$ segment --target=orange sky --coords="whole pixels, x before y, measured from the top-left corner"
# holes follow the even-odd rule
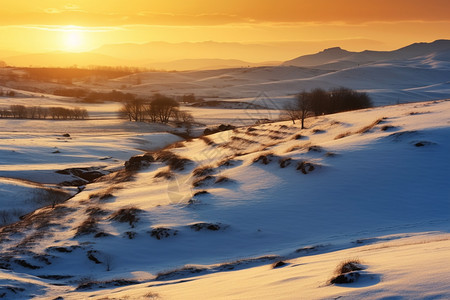
[[[330,46],[340,40],[353,41],[351,50],[362,50],[368,47],[378,50],[390,50],[418,41],[432,41],[436,39],[450,38],[450,0],[373,0],[369,1],[355,0],[231,0],[224,1],[204,0],[110,0],[106,1],[96,0],[42,0],[38,1],[22,0],[8,1],[1,2],[0,15],[0,49],[24,52],[42,52],[58,50],[73,51],[84,51],[96,48],[104,44],[133,42],[142,43],[153,41],[182,42],[187,41],[206,41],[256,43],[283,41],[308,41],[312,43],[330,40]],[[367,39],[374,42],[367,45]]]

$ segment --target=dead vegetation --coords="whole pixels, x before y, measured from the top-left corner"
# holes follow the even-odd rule
[[[192,163],[193,162],[189,159],[181,157],[169,151],[160,151],[155,154],[156,158],[156,160],[161,162],[166,163],[171,171],[180,171],[184,170],[187,165]]]
[[[157,240],[161,240],[162,239],[167,238],[178,235],[178,230],[173,229],[169,228],[162,227],[158,227],[153,229],[149,232],[152,238],[153,237],[157,239]]]
[[[381,118],[374,121],[374,122],[367,126],[362,128],[359,130],[354,133],[360,134],[363,134],[368,132],[369,131],[377,125],[384,121],[387,118]]]
[[[215,177],[210,175],[206,175],[208,176],[205,176],[196,180],[192,183],[193,187],[200,187],[208,185],[215,181]]]
[[[351,131],[347,131],[347,132],[342,133],[336,136],[334,139],[335,140],[341,139],[352,135],[352,132]]]
[[[215,169],[210,166],[202,166],[204,167],[199,167],[193,170],[193,176],[197,177],[201,177],[213,174],[215,173]]]
[[[97,221],[96,219],[92,217],[88,217],[84,222],[79,225],[76,229],[75,237],[83,236],[84,235],[93,234],[98,232],[98,228]]]
[[[315,170],[316,168],[316,166],[312,163],[305,161],[300,161],[299,163],[298,161],[297,167],[296,169],[300,171],[304,174],[307,174]]]
[[[174,179],[174,173],[169,170],[164,170],[166,171],[161,171],[156,174],[155,174],[154,178],[162,178],[168,180],[172,179],[173,177]]]
[[[189,224],[189,228],[195,231],[205,231],[203,230],[212,231],[217,231],[223,229],[227,227],[220,223],[210,223],[200,222],[202,223],[197,223],[190,225]]]
[[[139,219],[138,215],[142,213],[144,211],[135,207],[128,207],[126,208],[122,208],[112,214],[108,219],[113,220],[122,223],[128,223],[134,229],[135,225],[139,220]]]
[[[203,141],[206,145],[210,146],[211,145],[215,145],[215,144],[209,137],[205,136],[200,136],[199,139]]]
[[[345,284],[354,282],[360,277],[360,273],[358,271],[364,270],[365,268],[358,259],[352,259],[350,260],[346,260],[340,263],[336,268],[335,272],[336,276],[332,277],[329,281],[330,284]]]

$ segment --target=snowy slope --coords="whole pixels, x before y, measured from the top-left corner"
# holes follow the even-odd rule
[[[18,223],[3,228],[0,233],[1,247],[0,265],[4,268],[40,277],[63,285],[66,293],[79,286],[77,292],[137,282],[117,282],[122,279],[146,282],[147,286],[159,286],[174,278],[190,276],[194,273],[222,272],[228,269],[270,264],[281,257],[295,259],[307,253],[331,253],[310,258],[331,268],[343,257],[363,250],[342,250],[360,244],[386,241],[394,238],[368,239],[395,234],[400,241],[416,232],[449,231],[450,191],[447,181],[450,170],[449,116],[450,101],[439,101],[403,105],[329,115],[306,120],[307,129],[301,130],[298,124],[287,122],[245,127],[177,144],[167,150],[149,154],[141,159],[145,162],[139,170],[130,168],[104,177],[55,209],[43,208]],[[387,291],[391,286],[400,290],[409,277],[403,276],[398,282],[390,280],[379,286]],[[157,289],[175,299],[180,298],[179,283],[172,288]],[[160,272],[178,268],[185,265],[201,265],[178,273],[155,276]],[[391,252],[379,253],[373,250],[374,264],[381,263]],[[405,261],[398,261],[399,270],[414,271]],[[226,299],[228,289],[223,287],[213,296]],[[239,272],[243,278],[252,277],[258,269]],[[192,298],[200,292],[194,284],[187,287]],[[327,280],[317,273],[308,278],[314,282]],[[219,274],[227,283],[239,279],[226,274]],[[391,274],[387,266],[381,266],[373,272]],[[243,284],[240,294],[249,296],[257,290],[247,290]],[[411,248],[404,251],[416,256],[420,253]],[[430,285],[423,285],[423,292],[429,294]],[[309,287],[312,294],[320,283]],[[449,290],[440,286],[446,296]],[[222,265],[237,260],[241,262]],[[201,282],[207,285],[210,279]]]
[[[290,66],[284,66],[198,71],[176,72],[171,73],[159,72],[144,73],[139,75],[140,84],[136,84],[136,75],[134,75],[110,81],[105,86],[118,89],[122,86],[126,85],[129,92],[145,95],[156,92],[174,95],[193,93],[198,97],[219,99],[234,98],[256,98],[263,93],[274,99],[296,94],[303,90],[310,90],[316,88],[330,89],[343,86],[366,92],[371,96],[376,106],[416,101],[444,99],[449,97],[448,83],[450,79],[450,49],[440,51],[430,52],[420,56],[402,58],[397,55],[390,59],[379,60],[363,63],[337,60],[326,64],[331,68],[310,68]]]

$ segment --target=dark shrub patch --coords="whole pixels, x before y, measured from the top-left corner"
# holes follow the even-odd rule
[[[42,268],[40,266],[36,266],[29,263],[24,260],[20,259],[15,259],[14,262],[19,265],[26,268],[31,269],[38,269]]]
[[[204,186],[213,182],[215,177],[208,175],[193,182],[193,186],[195,187],[199,187]]]
[[[75,236],[87,235],[88,234],[97,233],[98,230],[96,218],[90,217],[84,221],[81,225],[77,227],[77,230]]]
[[[364,270],[365,268],[360,262],[359,260],[347,260],[340,263],[335,270],[336,276],[330,279],[330,283],[333,284],[343,284],[355,282],[360,276],[360,274],[358,271]]]
[[[196,223],[189,226],[190,228],[191,229],[195,231],[207,230],[212,231],[217,231],[224,228],[224,227],[222,224],[218,223],[205,223],[201,222],[203,223]]]
[[[311,146],[308,148],[308,152],[323,152],[323,148],[319,146]]]
[[[214,143],[211,139],[205,136],[200,136],[199,139],[203,141],[206,145],[213,145]]]
[[[232,130],[236,128],[236,127],[232,125],[228,125],[222,124],[217,127],[210,128],[206,128],[204,131],[204,135],[208,135],[219,132],[223,131]]]
[[[180,157],[177,155],[169,151],[162,151],[158,153],[157,152],[156,159],[159,161],[166,163],[172,171],[179,170],[184,170],[185,166],[190,163],[192,163],[192,161],[188,159]]]
[[[283,261],[277,261],[279,262],[274,262],[276,263],[272,264],[272,267],[273,269],[285,266],[286,265],[288,264]]]
[[[86,213],[90,216],[92,217],[95,216],[103,216],[108,214],[108,212],[104,210],[99,207],[95,206],[91,206],[93,207],[89,207],[86,209]]]
[[[108,237],[112,235],[104,232],[99,232],[95,234],[94,237],[95,238],[97,238]]]
[[[290,158],[283,158],[279,160],[280,168],[284,168],[290,165],[292,161],[292,159]]]
[[[138,170],[145,166],[147,166],[152,162],[155,160],[152,154],[148,153],[143,154],[145,155],[140,155],[131,157],[128,161],[125,162],[125,169],[130,171],[134,170]]]
[[[314,129],[313,132],[313,134],[321,134],[327,132],[325,130],[319,129]]]
[[[233,180],[229,178],[224,176],[222,176],[218,177],[215,181],[215,184],[219,184],[224,183],[233,182]]]
[[[307,174],[315,170],[315,166],[311,163],[303,161],[300,161],[297,166],[297,170],[300,170],[303,174]]]
[[[102,262],[98,260],[96,256],[93,254],[99,253],[95,250],[89,250],[87,253],[87,255],[88,259],[92,261],[96,264],[101,264]]]
[[[169,271],[157,273],[155,280],[166,280],[178,277],[184,277],[192,274],[196,274],[201,272],[206,271],[206,268],[193,266],[186,266],[181,268]]]
[[[415,143],[414,142],[414,146],[419,147],[421,147],[428,146],[436,144],[428,141],[420,141]]]
[[[116,280],[104,281],[92,281],[80,283],[76,289],[74,290],[83,290],[96,288],[100,288],[117,287],[130,285],[134,285],[139,283],[138,281],[122,279],[114,279]]]
[[[199,191],[193,194],[195,195],[192,196],[196,197],[197,196],[209,194],[209,192],[204,190],[203,191]]]
[[[383,131],[389,131],[394,129],[397,127],[390,125],[385,125],[381,127],[380,130]]]
[[[129,225],[133,228],[135,224],[139,221],[139,217],[137,216],[143,211],[135,207],[130,207],[128,208],[122,208],[117,211],[110,216],[110,219],[116,221],[123,223],[129,223]]]
[[[134,239],[137,233],[133,231],[128,231],[123,234],[130,239]]]
[[[155,238],[159,240],[173,236],[175,236],[178,234],[178,230],[170,229],[171,228],[158,227],[160,228],[155,228],[150,231],[150,235]]]
[[[215,170],[211,167],[199,167],[195,169],[194,168],[193,175],[196,177],[200,177],[208,175],[214,174]]]
[[[330,280],[330,283],[333,284],[346,284],[355,282],[360,276],[361,275],[357,272],[349,272],[351,273],[342,274],[335,277]]]
[[[161,171],[159,172],[153,177],[158,178],[163,178],[167,180],[172,179],[173,177],[173,173],[169,171]]]
[[[304,137],[300,134],[295,134],[297,135],[294,135],[293,139],[295,140],[299,140],[303,138]]]
[[[257,163],[259,162],[265,165],[267,165],[273,160],[275,156],[272,154],[264,154],[266,155],[261,155],[254,159],[253,162],[253,163]]]

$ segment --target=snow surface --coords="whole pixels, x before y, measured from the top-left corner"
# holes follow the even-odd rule
[[[369,51],[360,53],[354,61],[340,60],[329,62],[322,66],[311,67],[281,66],[273,66],[250,68],[237,68],[218,70],[172,72],[151,72],[139,74],[140,84],[136,84],[136,75],[132,75],[102,83],[102,87],[108,87],[112,89],[120,89],[126,87],[125,91],[145,95],[156,92],[172,95],[181,95],[191,93],[207,99],[238,99],[247,98],[258,99],[262,93],[275,101],[280,97],[292,96],[302,91],[317,88],[329,89],[342,86],[369,93],[376,106],[388,105],[416,101],[444,99],[449,98],[450,64],[449,48],[444,48],[439,51],[432,51],[416,53],[412,49],[393,55]],[[90,86],[95,89],[99,86]]]
[[[100,181],[87,185],[83,191],[55,209],[43,208],[22,221],[0,229],[1,266],[11,271],[2,271],[8,279],[4,285],[31,286],[13,296],[26,298],[39,295],[51,298],[63,294],[64,298],[111,297],[186,299],[200,297],[229,299],[256,298],[326,298],[342,296],[350,298],[376,298],[401,296],[407,299],[428,297],[445,298],[449,297],[448,280],[449,268],[444,262],[449,259],[450,189],[448,185],[450,142],[450,101],[434,101],[370,109],[306,119],[307,129],[301,130],[299,124],[284,122],[245,127],[178,144],[167,150],[191,161],[181,169],[170,170],[162,160],[152,163],[126,179],[119,179],[121,173],[108,175]],[[340,261],[358,256],[367,267],[360,281],[347,287],[325,284]],[[139,208],[135,222],[120,222],[112,218],[120,208]],[[89,140],[75,136],[65,151],[78,151],[75,156],[79,157],[90,147]],[[195,265],[194,273],[180,272],[154,279],[158,273],[186,266]],[[92,232],[76,234],[90,215],[95,224]],[[115,288],[111,280],[125,279],[143,284]],[[194,175],[198,167],[208,167],[213,179]],[[286,267],[272,270],[270,264],[282,258],[290,261]],[[163,227],[169,236],[157,239],[149,233]],[[48,148],[31,146],[35,155],[47,155]],[[216,230],[194,230],[203,224],[217,225]],[[74,290],[79,283],[94,283],[92,288]],[[132,148],[114,140],[111,147]],[[268,165],[256,160],[263,155],[267,155]],[[195,187],[193,182],[204,178],[203,185]],[[280,159],[285,159],[286,168],[280,168]],[[163,171],[171,178],[155,176]],[[303,170],[296,168],[303,160]],[[207,194],[193,195],[204,190]],[[232,268],[239,271],[224,272]]]

